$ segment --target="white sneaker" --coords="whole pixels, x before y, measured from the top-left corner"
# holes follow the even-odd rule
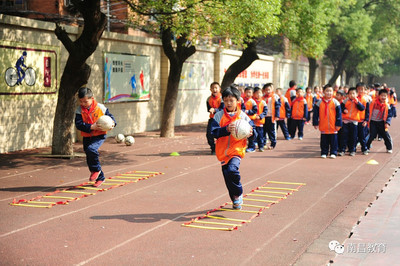
[[[300,140],[303,140],[303,138],[301,137],[297,138]]]
[[[336,159],[336,155],[335,154],[331,154],[330,157],[332,159]]]
[[[325,155],[321,155],[321,158],[326,159],[327,157],[327,155],[323,154]]]
[[[386,150],[388,151],[386,152],[391,154],[393,151],[391,150]]]
[[[357,155],[356,154],[355,152],[352,152],[348,155],[353,156]]]
[[[369,151],[367,150],[363,152],[364,155],[368,155],[369,153]]]

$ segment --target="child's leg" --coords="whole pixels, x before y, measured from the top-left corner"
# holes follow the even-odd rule
[[[263,149],[266,143],[265,142],[264,133],[263,135],[264,131],[263,126],[260,126],[255,128],[257,136],[257,140],[258,146],[259,149]]]
[[[353,123],[349,123],[349,131],[348,148],[350,153],[354,152],[356,151],[357,137],[357,125],[356,125]]]
[[[211,123],[212,119],[209,119],[208,122],[206,135],[207,139],[207,141],[211,149],[211,152],[215,152],[215,143],[214,138],[211,133]]]
[[[321,154],[321,155],[325,155],[327,156],[329,152],[329,146],[330,142],[329,135],[327,134],[321,134],[320,142]]]
[[[268,130],[267,126],[267,122],[266,120],[263,126],[263,132],[262,132],[264,140],[265,140],[265,144],[267,141],[267,134]]]
[[[275,123],[272,122],[272,117],[266,117],[265,124],[267,125],[267,129],[268,137],[271,143],[270,142],[270,146],[274,148],[276,145],[276,134]]]
[[[288,122],[288,127],[289,133],[291,138],[294,138],[295,137],[296,129],[296,124],[295,122],[296,120],[291,119],[291,121],[289,124]],[[287,121],[289,122],[289,120]]]
[[[102,136],[88,137],[83,138],[83,142],[84,150],[86,154],[86,158],[88,167],[91,172],[97,172],[101,171],[101,172],[97,180],[105,180],[104,173],[101,170],[101,165],[99,159],[99,154],[98,150],[105,140],[105,135],[100,135]]]
[[[228,190],[231,200],[233,201],[235,197],[242,195],[243,191],[242,185],[240,181],[241,177],[240,176],[239,168],[240,164],[240,159],[235,157],[234,157],[226,164],[222,166],[222,170],[225,181],[226,186]]]
[[[285,120],[278,120],[278,124],[280,125],[282,131],[285,138],[285,139],[289,139],[290,138],[288,129],[286,125]]]
[[[377,126],[378,130],[378,133],[384,140],[385,145],[387,150],[392,150],[392,140],[390,135],[388,131],[386,130],[385,129],[385,122],[383,121],[379,122],[378,122]]]
[[[341,133],[341,137],[339,151],[341,152],[345,152],[348,145],[350,131],[349,127],[349,123],[343,123],[343,127],[341,128],[342,132]]]
[[[337,156],[338,148],[338,138],[337,134],[331,134],[327,136],[330,136],[330,154],[333,155]]]
[[[359,122],[357,128],[357,140],[356,145],[358,141],[359,142],[361,147],[361,151],[363,152],[367,150],[366,143],[366,127],[363,127],[362,122]]]
[[[367,143],[366,145],[368,150],[370,149],[371,145],[371,144],[376,137],[378,133],[377,131],[377,127],[376,123],[379,123],[375,121],[370,121],[370,132]]]
[[[299,138],[303,138],[304,134],[304,127],[305,121],[303,120],[298,120],[297,125],[298,123],[298,136]]]

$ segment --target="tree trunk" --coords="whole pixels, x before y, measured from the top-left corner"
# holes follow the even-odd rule
[[[344,65],[346,60],[348,57],[350,53],[350,48],[351,47],[347,46],[337,66],[335,66],[335,70],[333,75],[329,81],[328,83],[334,86],[335,83],[340,74],[342,73],[344,69]]]
[[[318,67],[317,60],[314,58],[308,57],[309,65],[309,74],[308,85],[309,87],[313,87],[315,84],[314,85],[315,79],[316,71]]]
[[[168,28],[163,30],[162,31],[162,43],[164,52],[169,59],[170,67],[168,79],[167,90],[164,102],[163,109],[161,124],[161,137],[174,137],[174,130],[176,107],[179,86],[181,74],[184,62],[192,55],[196,52],[196,48],[188,42],[186,36],[179,37],[176,41],[177,45],[175,51],[172,45],[172,31]]]
[[[256,45],[257,47],[257,41],[255,40],[254,42],[248,43],[246,49],[244,49],[240,58],[236,61],[229,67],[224,75],[221,85],[222,90],[223,90],[232,84],[236,78],[239,74],[250,66],[255,60],[259,59],[257,52]]]
[[[87,83],[91,72],[90,66],[85,63],[88,57],[91,56],[96,49],[102,34],[104,32],[106,24],[106,17],[100,10],[100,0],[88,0],[84,1],[76,0],[72,0],[73,4],[82,15],[84,19],[84,28],[82,34],[77,40],[73,42],[65,31],[57,23],[55,33],[57,37],[63,44],[69,53],[68,59],[61,78],[57,104],[53,126],[52,155],[73,155],[72,129],[73,130],[74,113],[76,105],[76,100],[75,95],[78,89],[83,85]]]

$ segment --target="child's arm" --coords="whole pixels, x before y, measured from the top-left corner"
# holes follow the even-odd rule
[[[98,128],[96,123],[92,124],[86,123],[83,122],[82,116],[80,113],[76,113],[75,120],[75,124],[78,130],[79,130],[83,132],[89,133],[93,130],[100,130],[102,129]]]
[[[264,102],[263,111],[259,116],[259,118],[260,120],[264,118],[265,117],[266,117],[268,109],[266,102],[265,104]]]
[[[252,101],[253,104],[252,109],[248,110],[245,110],[245,112],[246,114],[251,116],[255,114],[257,114],[258,110],[257,104],[251,100],[248,101]]]
[[[109,112],[108,108],[107,107],[105,114],[106,115],[110,116],[114,122],[114,128],[117,124],[115,117]]]
[[[336,109],[336,120],[335,125],[337,130],[339,130],[342,126],[342,116],[341,105],[337,105],[335,109]]]
[[[304,106],[304,113],[303,120],[306,120],[308,116],[308,108],[306,100],[303,101],[305,101]]]
[[[313,125],[317,130],[317,128],[319,124],[319,105],[317,104],[315,104],[313,108]]]
[[[364,128],[367,124],[369,120],[370,112],[370,101],[368,101],[366,102],[365,111],[365,117],[363,123]]]
[[[292,117],[291,116],[291,109],[288,101],[285,101],[285,107],[287,119],[288,118]]]
[[[275,101],[275,117],[277,121],[280,117],[280,111],[281,103],[281,99],[278,97]]]
[[[213,137],[217,139],[224,136],[227,136],[231,133],[228,130],[228,126],[224,127],[220,127],[220,126],[216,120],[214,119],[212,119],[211,122],[211,133]]]
[[[359,101],[358,101],[357,97],[355,101],[356,101],[356,103],[357,109],[361,111],[365,110],[365,106]]]
[[[391,120],[393,116],[392,108],[390,108],[390,104],[389,106],[388,103],[386,108],[388,108],[388,115],[386,120],[385,123],[386,124],[390,126],[391,122]]]

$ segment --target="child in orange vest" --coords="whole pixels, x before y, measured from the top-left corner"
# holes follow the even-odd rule
[[[370,149],[372,141],[375,139],[378,134],[383,138],[388,153],[392,153],[392,146],[393,146],[391,137],[388,131],[391,121],[392,115],[389,104],[387,103],[388,93],[385,89],[381,89],[379,92],[377,97],[373,101],[370,105],[370,115],[369,119],[370,135],[366,145],[368,150]]]
[[[342,90],[338,90],[334,98],[335,98],[341,105],[346,98],[346,95],[344,91]],[[338,148],[341,147],[342,144],[341,143],[343,131],[343,127],[341,127],[337,134],[338,146]]]
[[[215,113],[223,109],[223,104],[222,97],[220,92],[221,88],[218,82],[212,82],[210,86],[211,95],[207,98],[207,111],[210,113],[208,122],[206,135],[207,141],[211,149],[211,154],[215,154],[215,142],[213,137],[211,133],[211,130],[210,125]]]
[[[264,135],[264,131],[263,127],[265,122],[265,117],[267,114],[267,104],[262,98],[263,95],[261,90],[258,86],[254,88],[254,93],[253,98],[256,104],[257,108],[257,113],[252,116],[251,118],[254,124],[254,128],[256,132],[255,137],[251,139],[249,139],[248,146],[248,147],[245,152],[254,152],[255,150],[255,141],[257,141],[258,147],[260,152],[264,151],[265,142],[266,142]]]
[[[304,127],[304,124],[307,117],[308,111],[307,102],[305,98],[304,97],[304,92],[302,88],[297,88],[296,91],[296,98],[292,101],[291,112],[291,117],[292,121],[289,127],[289,132],[292,139],[295,137],[296,131],[297,129],[298,131],[298,136],[299,140],[302,140],[304,135],[303,131]]]
[[[253,120],[258,111],[256,102],[255,101],[253,98],[253,93],[254,89],[251,87],[246,87],[245,90],[244,97],[242,97],[244,102],[244,108],[241,110],[243,111]]]
[[[245,152],[247,141],[246,139],[239,140],[233,137],[231,134],[235,129],[234,121],[241,119],[248,121],[252,125],[253,123],[247,115],[238,108],[238,102],[240,99],[240,93],[238,89],[232,86],[230,86],[223,91],[222,95],[225,107],[224,110],[217,112],[211,122],[211,131],[214,137],[217,139],[216,144],[216,155],[222,166],[222,170],[225,181],[234,209],[240,209],[244,199],[242,197],[243,191],[239,169],[241,159],[245,156]]]
[[[267,106],[267,112],[265,118],[265,122],[263,128],[263,134],[266,141],[267,135],[270,141],[270,145],[268,147],[269,151],[275,148],[277,143],[276,136],[276,125],[275,121],[279,119],[280,115],[279,111],[281,106],[280,97],[274,93],[273,84],[271,83],[266,83],[263,87],[262,91],[264,95],[263,97]]]
[[[357,142],[360,143],[361,149],[364,155],[368,155],[368,150],[366,145],[368,133],[368,126],[369,116],[370,104],[372,101],[371,97],[367,94],[367,89],[365,84],[361,82],[357,83],[356,87],[358,96],[357,97],[360,103],[361,102],[365,107],[364,111],[360,111],[360,118],[358,122],[357,131]]]
[[[89,88],[83,87],[78,90],[78,96],[80,104],[76,111],[75,118],[75,124],[78,130],[80,130],[83,137],[83,147],[86,154],[86,159],[88,167],[91,173],[88,181],[95,181],[93,187],[99,187],[104,182],[105,178],[99,159],[99,154],[98,150],[105,140],[107,132],[101,130],[101,128],[97,126],[96,122],[101,116],[106,115],[110,116],[113,119],[115,128],[116,123],[115,118],[103,104],[97,103],[93,96],[93,91]]]
[[[340,104],[337,100],[333,98],[333,90],[332,85],[328,84],[323,87],[324,97],[317,102],[314,106],[313,113],[313,126],[321,131],[320,148],[321,146],[321,158],[327,158],[329,152],[332,159],[336,159],[338,147],[337,133],[340,128],[342,124],[342,114]]]
[[[307,124],[309,124],[311,119],[311,115],[313,108],[314,100],[314,96],[312,92],[312,88],[311,87],[307,87],[306,89],[306,93],[305,98],[307,102],[308,110],[306,121]]]
[[[355,156],[355,152],[356,148],[357,140],[358,121],[360,120],[360,111],[364,111],[365,107],[357,98],[357,92],[355,87],[350,87],[348,93],[348,98],[344,100],[341,104],[342,114],[342,123],[343,123],[340,143],[339,150],[339,156],[344,156],[346,147],[347,145],[349,152],[349,156]]]
[[[282,95],[282,88],[277,88],[276,91],[276,96],[277,94],[280,98],[281,106],[279,112],[279,118],[277,121],[277,129],[280,127],[284,136],[286,140],[291,140],[288,130],[285,120],[285,118],[289,118],[290,117],[291,109],[288,100],[285,96]]]

